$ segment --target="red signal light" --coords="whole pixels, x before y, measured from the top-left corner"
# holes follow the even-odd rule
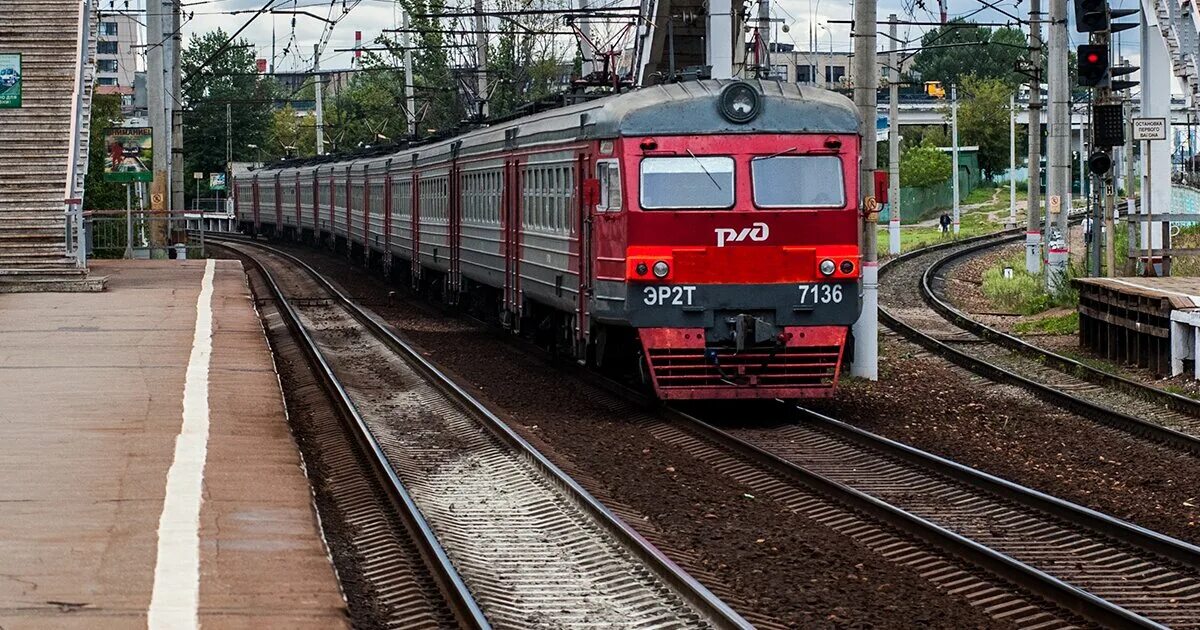
[[[1090,63],[1097,63],[1100,59],[1099,55],[1095,53],[1087,54],[1087,61]]]

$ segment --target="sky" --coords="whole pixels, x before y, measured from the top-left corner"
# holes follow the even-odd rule
[[[771,5],[773,17],[783,21],[775,23],[778,41],[795,44],[797,50],[808,50],[810,27],[815,29],[818,51],[850,49],[849,25],[833,23],[851,20],[853,10],[849,0],[774,0]],[[273,31],[277,70],[308,70],[312,64],[312,47],[321,37],[325,23],[304,15],[296,15],[294,29],[291,15],[261,15],[247,27],[241,36],[256,44],[260,58],[271,57]],[[349,67],[352,53],[336,51],[353,47],[355,31],[361,31],[366,46],[385,29],[399,26],[400,14],[393,0],[362,0],[336,24],[321,62],[323,68]],[[218,28],[231,32],[242,26],[267,0],[183,0],[184,11],[195,15],[182,27],[186,37]],[[887,15],[895,12],[901,21],[934,22],[939,18],[936,0],[878,0],[879,30],[886,30]],[[342,16],[343,8],[355,4],[352,0],[284,0],[274,0],[278,10],[298,10],[336,18]],[[984,5],[981,0],[947,0],[949,17],[968,16],[975,21],[1009,23],[1011,18]],[[1026,19],[1028,15],[1028,0],[987,0],[1009,14]],[[97,0],[101,10],[116,9],[142,10],[147,0]],[[1137,30],[1122,33],[1119,53],[1136,60],[1138,56]],[[899,35],[907,41],[918,42],[922,34],[933,27],[925,25],[901,25]],[[1112,0],[1113,8],[1138,7],[1138,0]],[[637,0],[591,0],[592,7],[609,3],[631,4]],[[1071,47],[1086,41],[1085,36],[1075,32],[1071,24]],[[880,49],[888,47],[886,38],[879,38]],[[472,0],[457,0],[465,6]],[[1042,0],[1044,10],[1050,0]],[[249,11],[241,14],[230,14],[234,11]]]

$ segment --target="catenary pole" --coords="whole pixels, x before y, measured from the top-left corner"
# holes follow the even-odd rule
[[[411,44],[411,36],[409,32],[409,15],[406,10],[403,16],[403,24],[405,31],[403,38],[404,51],[403,60],[405,77],[406,117],[408,132],[411,137],[416,137],[417,133],[416,126],[416,110],[414,90],[413,66]]]
[[[315,115],[316,151],[317,155],[325,155],[325,149],[323,101],[323,77],[320,71],[320,43],[314,45],[313,79],[314,83],[315,105]]]
[[[1049,0],[1048,49],[1047,60],[1049,109],[1047,139],[1047,195],[1052,201],[1046,207],[1052,212],[1057,206],[1058,212],[1047,216],[1047,271],[1045,281],[1047,290],[1057,291],[1064,280],[1069,257],[1068,218],[1071,203],[1070,172],[1071,168],[1070,151],[1070,90],[1067,71],[1067,0]],[[1056,197],[1059,203],[1052,203]]]
[[[874,175],[877,157],[876,128],[878,73],[876,69],[876,37],[877,27],[876,0],[858,0],[855,6],[853,43],[855,72],[853,93],[860,117],[860,132],[862,140],[862,151],[859,178],[859,200],[874,199]],[[878,278],[876,213],[872,207],[865,207],[861,213],[862,272],[863,290],[862,312],[854,327],[854,355],[852,365],[852,375],[872,380],[878,379]]]
[[[897,33],[897,16],[891,13],[889,20],[890,49],[889,54],[889,178],[888,195],[889,217],[889,253],[895,255],[900,253],[901,243],[900,235],[901,219],[901,207],[899,173],[900,138],[898,121],[899,75],[897,48],[898,44]]]
[[[145,53],[147,72],[147,118],[152,130],[152,159],[153,177],[150,197],[151,215],[159,215],[167,209],[167,192],[169,188],[169,160],[170,130],[166,104],[168,79],[165,64],[164,19],[167,0],[151,0],[147,5],[147,48]],[[162,221],[151,220],[149,241],[152,248],[166,245]]]
[[[958,107],[957,94],[957,85],[951,84],[951,123],[952,145],[952,185],[953,233],[956,237],[960,231],[960,181],[959,140],[957,116]]]
[[[484,13],[483,0],[475,0],[474,5],[475,12],[476,48],[476,92],[478,103],[478,114],[481,119],[486,119],[488,115],[488,80],[487,75],[488,51],[487,19]]]
[[[1009,217],[1006,227],[1011,229],[1016,227],[1016,181],[1015,176],[1017,163],[1016,158],[1016,118],[1017,112],[1016,108],[1015,93],[1010,96],[1009,110],[1010,116],[1009,134],[1010,152],[1009,187],[1010,197]]]
[[[1028,118],[1029,151],[1027,184],[1028,188],[1026,247],[1026,269],[1028,273],[1036,274],[1041,272],[1041,208],[1040,191],[1041,181],[1040,172],[1041,150],[1041,80],[1041,0],[1030,0],[1030,64],[1032,76],[1029,83]]]
[[[184,201],[184,164],[181,60],[182,56],[181,0],[172,0],[170,19],[171,36],[170,57],[171,82],[169,88],[171,96],[167,101],[170,108],[172,136],[171,145],[171,186],[169,211],[183,213],[186,207]],[[172,214],[168,214],[168,229],[170,232],[174,222]]]

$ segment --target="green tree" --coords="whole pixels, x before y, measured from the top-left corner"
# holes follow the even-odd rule
[[[104,181],[104,171],[106,155],[106,147],[104,141],[104,132],[107,128],[121,125],[123,120],[121,110],[121,96],[114,94],[107,95],[95,94],[92,100],[88,162],[88,170],[85,180],[84,202],[88,209],[124,209],[126,203],[125,188],[124,184],[108,182]]]
[[[902,154],[900,162],[900,182],[902,187],[922,187],[934,185],[944,182],[952,176],[952,160],[948,154],[935,147],[927,145],[911,147]]]
[[[378,56],[370,56],[363,64],[363,70],[355,74],[349,84],[334,97],[325,101],[327,105],[324,122],[327,139],[332,145],[332,150],[349,150],[383,141],[401,138],[408,133],[403,107],[405,101],[403,71],[387,66]]]
[[[258,159],[259,151],[247,145],[261,146],[265,156],[270,148],[273,108],[279,89],[277,83],[269,77],[257,73],[254,50],[248,41],[240,40],[232,43],[220,53],[216,53],[229,37],[223,30],[219,29],[200,35],[193,35],[189,40],[181,58],[183,75],[192,79],[182,88],[186,109],[183,117],[186,172],[220,172],[225,170],[227,130],[226,105],[230,105],[233,132],[232,157],[233,161],[253,161]]]
[[[963,78],[958,111],[959,137],[961,146],[978,146],[979,166],[989,180],[994,175],[1007,169],[1009,161],[1009,101],[1014,89],[1002,80],[993,78],[982,78],[971,75]]]
[[[300,115],[289,104],[274,111],[272,119],[270,148],[268,154],[274,157],[303,157],[315,155],[315,114],[311,112]]]
[[[957,20],[924,34],[921,43],[922,50],[914,58],[912,69],[920,74],[922,81],[941,81],[949,94],[951,85],[960,84],[965,77],[973,75],[980,78],[994,78],[1013,86],[1026,80],[1015,72],[1017,60],[1028,56],[1027,41],[1021,30],[1012,28],[1000,28],[994,31],[967,21]]]

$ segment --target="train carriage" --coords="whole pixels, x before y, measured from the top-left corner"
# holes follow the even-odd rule
[[[343,242],[350,255],[382,256],[391,274],[434,289],[451,303],[463,299],[496,311],[504,325],[550,337],[558,350],[600,366],[631,365],[662,398],[689,399],[823,396],[832,393],[861,306],[858,201],[859,120],[846,98],[823,90],[783,83],[708,80],[650,87],[489,126],[444,141],[398,149],[391,155],[318,165],[284,164],[250,174],[258,195],[237,207],[242,223],[258,228],[275,217],[280,195],[264,195],[261,180],[315,190],[315,232]]]

